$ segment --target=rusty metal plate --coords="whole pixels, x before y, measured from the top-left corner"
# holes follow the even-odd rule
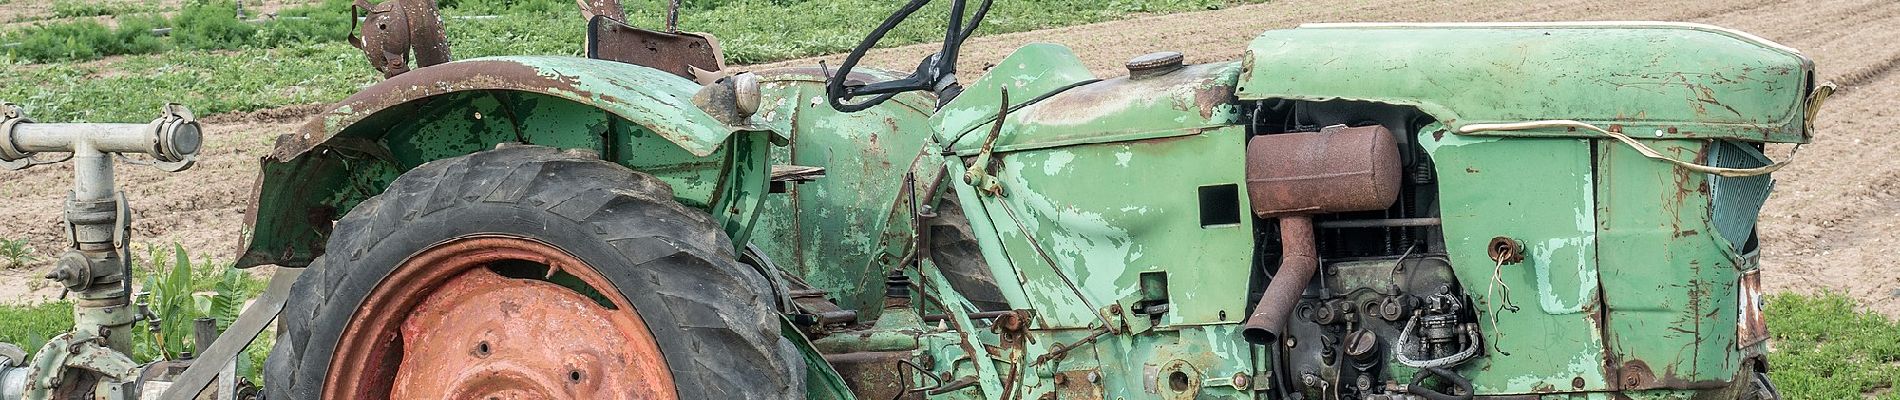
[[[652,382],[655,368],[664,371],[664,361],[651,342],[651,338],[630,313],[613,311],[570,289],[545,281],[507,278],[480,267],[451,280],[415,309],[402,326],[403,357],[389,398],[397,399],[534,398],[557,399],[646,399],[672,395],[672,388]]]
[[[1743,272],[1740,278],[1738,306],[1741,314],[1738,319],[1738,327],[1737,342],[1738,348],[1745,348],[1759,343],[1768,339],[1768,330],[1762,305],[1764,301],[1761,285],[1760,269]]]
[[[1254,213],[1263,217],[1296,214],[1383,210],[1392,204],[1400,190],[1400,161],[1395,138],[1382,126],[1350,127],[1336,125],[1324,128],[1319,132],[1278,134],[1258,136],[1249,140],[1247,152],[1247,185]]]
[[[389,0],[379,4],[370,5],[367,0],[358,0],[354,6],[369,11],[360,30],[361,38],[352,35],[350,43],[363,51],[375,68],[384,73],[386,79],[409,71],[409,56],[413,49],[417,67],[425,67],[445,63],[451,59],[451,53],[439,12],[434,0]]]
[[[373,289],[345,328],[324,384],[325,399],[445,398],[468,399],[675,399],[675,383],[654,338],[629,302],[593,267],[562,251],[536,241],[500,236],[478,236],[454,240],[422,251],[401,264]],[[605,297],[604,304],[571,289],[546,281],[503,277],[487,267],[497,262],[524,262],[546,265],[550,271],[570,274]]]
[[[597,16],[590,20],[585,52],[589,58],[621,62],[649,67],[691,79],[695,68],[709,72],[724,69],[723,58],[716,41],[711,35],[682,32],[669,33],[638,28],[604,16]]]
[[[924,392],[919,391],[911,392],[910,382],[914,379],[915,370],[904,370],[902,362],[910,359],[911,351],[893,351],[889,352],[857,352],[838,354],[827,354],[822,357],[844,378],[846,383],[858,399],[923,399]]]
[[[1101,400],[1106,398],[1103,388],[1100,384],[1100,372],[1095,370],[1058,371],[1053,377],[1056,387],[1053,393],[1055,399],[1071,400]]]

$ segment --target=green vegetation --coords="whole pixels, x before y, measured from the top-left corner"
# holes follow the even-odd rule
[[[0,36],[0,42],[17,41],[21,44],[7,50],[7,58],[26,61],[41,60],[87,60],[110,55],[150,53],[164,50],[165,46],[161,40],[150,33],[153,28],[163,27],[166,23],[162,17],[120,17],[118,27],[111,28],[90,19],[70,22],[37,25],[19,33]]]
[[[348,0],[331,0],[282,10],[276,19],[265,19],[248,22],[238,18],[235,4],[228,1],[198,0],[189,2],[171,18],[148,10],[134,14],[107,3],[88,6],[78,13],[100,13],[92,15],[113,15],[114,27],[91,19],[37,24],[12,32],[0,33],[0,43],[16,42],[20,45],[5,49],[6,59],[14,62],[37,63],[60,61],[86,61],[108,56],[159,53],[170,49],[193,50],[223,50],[253,48],[269,48],[300,43],[340,41],[347,36],[349,25]],[[153,34],[156,28],[171,28],[164,37]],[[59,14],[59,3],[55,4],[55,13]]]
[[[25,305],[12,305],[0,306],[0,321],[7,321],[5,325],[0,325],[0,342],[17,344],[29,352],[34,352],[54,336],[71,329],[73,323],[72,304],[69,300]]]
[[[379,76],[356,50],[343,43],[320,43],[279,48],[216,52],[200,51],[177,51],[154,55],[130,57],[110,65],[65,63],[21,68],[10,78],[33,85],[0,84],[0,99],[26,105],[30,115],[41,121],[130,122],[151,120],[165,101],[186,104],[200,116],[232,111],[246,111],[295,104],[324,103],[343,98]]]
[[[39,260],[33,249],[25,238],[20,239],[0,239],[0,262],[4,262],[5,268],[9,269],[25,267]]]
[[[145,12],[152,12],[157,10],[157,6],[152,3],[141,3],[98,1],[70,0],[58,0],[53,3],[52,9],[54,18],[69,18],[116,15]]]
[[[37,120],[52,122],[122,122],[149,120],[163,101],[187,104],[200,115],[335,101],[375,81],[377,74],[359,53],[342,41],[349,29],[348,0],[324,0],[279,11],[279,19],[256,23],[238,22],[229,0],[188,0],[184,8],[171,18],[118,15],[118,28],[87,21],[40,25],[0,34],[0,44],[18,41],[22,45],[0,49],[0,63],[20,64],[0,87],[0,99],[26,105]],[[847,51],[902,2],[886,0],[729,0],[685,2],[680,28],[713,33],[720,38],[730,64],[743,65]],[[456,59],[517,54],[580,55],[585,25],[571,0],[442,0],[447,30]],[[1099,22],[1145,13],[1165,13],[1218,8],[1263,0],[1054,0],[1050,1],[999,1],[977,34],[995,34]],[[948,3],[938,0],[891,33],[882,47],[939,41]],[[634,26],[659,27],[664,8],[664,0],[624,0]],[[173,27],[170,37],[158,38],[138,34],[154,27]],[[113,55],[130,56],[101,63],[74,63]],[[154,88],[165,90],[148,96],[122,96]]]
[[[1806,296],[1784,294],[1771,297],[1767,315],[1774,351],[1770,356],[1771,377],[1788,399],[1871,399],[1900,400],[1900,323],[1872,313],[1855,311],[1853,299],[1837,294]]]
[[[261,293],[267,282],[206,258],[195,260],[181,247],[175,245],[170,249],[146,245],[143,254],[134,255],[135,276],[143,283],[137,288],[143,293],[141,300],[147,302],[152,313],[158,317],[157,328],[152,329],[150,320],[134,327],[134,358],[140,362],[178,357],[182,352],[194,351],[192,320],[209,317],[217,321],[221,329],[228,328],[242,310],[243,303]],[[0,331],[0,342],[19,344],[30,352],[38,350],[49,339],[70,329],[73,322],[71,301],[54,301],[35,304],[0,306]],[[268,333],[249,348],[239,366],[240,372],[256,381],[272,341]]]

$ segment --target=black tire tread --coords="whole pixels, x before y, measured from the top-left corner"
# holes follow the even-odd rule
[[[383,194],[367,199],[336,223],[326,254],[316,259],[293,288],[280,323],[279,339],[266,363],[267,396],[273,399],[318,400],[336,338],[317,340],[327,325],[346,323],[362,298],[394,265],[377,268],[358,265],[386,238],[413,225],[411,221],[483,205],[511,206],[555,215],[574,225],[555,229],[581,229],[635,263],[627,267],[629,279],[658,294],[661,307],[635,303],[660,342],[682,398],[769,399],[803,397],[804,364],[795,347],[779,335],[779,318],[769,298],[769,284],[751,269],[736,261],[730,240],[709,215],[674,202],[671,187],[654,177],[584,154],[537,146],[506,146],[498,149],[426,163],[400,176]],[[615,280],[627,297],[632,297],[626,282]],[[656,326],[656,321],[672,321],[666,326]]]

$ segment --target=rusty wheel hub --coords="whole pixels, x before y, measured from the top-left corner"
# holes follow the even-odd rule
[[[325,387],[326,398],[369,399],[675,399],[674,383],[653,337],[631,305],[596,270],[572,256],[541,242],[509,237],[478,237],[461,239],[438,245],[409,258],[378,285],[353,317],[337,349]],[[513,278],[496,272],[496,265],[529,266],[551,280]],[[577,278],[583,288],[550,282],[557,276]],[[600,293],[592,298],[578,290]]]

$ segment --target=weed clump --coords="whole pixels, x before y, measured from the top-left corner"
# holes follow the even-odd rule
[[[0,239],[0,263],[4,263],[5,267],[9,269],[26,267],[39,260],[35,253],[34,249],[29,245],[27,240],[23,238],[21,239]]]
[[[168,25],[162,16],[130,16],[118,18],[119,26],[110,28],[96,21],[88,20],[37,25],[0,38],[0,42],[17,41],[18,45],[7,48],[9,58],[29,62],[80,61],[115,55],[152,53],[166,50],[165,44],[152,34],[152,30]]]
[[[231,49],[240,48],[247,44],[256,33],[257,28],[237,18],[235,3],[217,1],[189,4],[174,18],[175,28],[172,33],[175,43],[185,49]]]

